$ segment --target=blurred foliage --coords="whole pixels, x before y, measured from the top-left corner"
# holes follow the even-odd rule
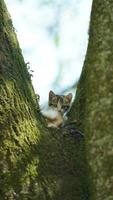
[[[81,51],[85,50],[84,45],[85,47],[85,43],[80,42],[77,40],[78,38],[77,32],[79,32],[79,23],[76,23],[76,19],[79,15],[80,8],[81,4],[85,1],[81,0],[66,0],[68,1],[62,0],[34,0],[32,4],[28,2],[32,2],[32,0],[21,0],[20,2],[24,3],[25,1],[25,6],[27,6],[27,2],[31,5],[36,5],[36,12],[39,12],[39,16],[41,16],[42,17],[36,19],[37,15],[35,17],[36,22],[33,24],[39,25],[39,29],[41,29],[50,43],[49,43],[54,49],[56,53],[55,59],[55,67],[53,63],[53,68],[57,68],[54,80],[54,82],[52,78],[51,88],[56,90],[59,92],[63,91],[61,90],[63,86],[65,91],[66,84],[64,83],[67,83],[67,87],[71,88],[69,87],[76,85],[76,80],[78,80],[80,72],[79,67],[80,69],[82,68],[82,64],[81,60],[83,60],[83,52]],[[75,72],[75,77],[70,75]],[[69,27],[68,24],[73,24]],[[47,65],[43,67],[47,68]],[[67,72],[69,76],[67,78]],[[76,31],[76,27],[78,28]],[[34,29],[34,33],[35,31],[35,27]],[[83,46],[83,48],[80,47]],[[37,59],[36,62],[38,62]],[[82,28],[82,23],[81,26]],[[81,32],[81,27],[80,30]]]

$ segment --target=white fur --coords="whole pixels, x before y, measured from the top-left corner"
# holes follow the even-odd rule
[[[48,118],[49,118],[53,119],[58,117],[59,113],[57,110],[50,108],[46,108],[48,109],[45,109],[41,111],[42,115]]]
[[[61,111],[60,113],[57,109],[58,108],[46,107],[42,109],[41,112],[43,116],[47,119],[48,119],[47,122],[48,120],[47,124],[48,122],[48,127],[54,127],[58,128],[59,126],[64,125],[67,120],[67,116],[62,114],[61,115]],[[50,119],[52,120],[49,120]]]
[[[63,125],[64,119],[61,113],[61,112],[58,111],[56,107],[56,109],[54,108],[49,107],[45,109],[44,109],[41,111],[42,115],[46,118],[48,122],[46,123],[48,123],[48,127],[54,127],[58,128],[62,123]]]

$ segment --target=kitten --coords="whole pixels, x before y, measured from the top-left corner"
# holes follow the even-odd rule
[[[55,127],[57,128],[64,125],[67,119],[67,116],[66,115],[70,108],[72,99],[72,93],[70,93],[67,95],[57,95],[52,91],[49,92],[48,108],[41,111],[41,112],[45,118],[47,122],[49,128],[50,127]]]

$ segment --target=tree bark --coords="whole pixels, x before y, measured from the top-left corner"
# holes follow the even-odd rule
[[[21,50],[19,46],[11,19],[3,0],[1,0],[0,3],[0,199],[14,200],[18,199],[25,200],[62,200],[86,200],[91,199],[90,184],[88,174],[89,169],[87,164],[85,148],[85,141],[77,136],[75,128],[71,132],[69,128],[54,129],[48,129],[45,124],[44,120],[40,113],[38,102],[32,86],[30,75],[28,72],[27,67],[22,56]]]
[[[92,176],[94,181],[93,185],[95,186],[95,200],[109,200],[113,199],[113,0],[94,0],[92,8],[89,35],[89,43],[85,60],[84,65],[81,76],[78,86],[77,92],[76,99],[73,106],[71,114],[71,118],[73,119],[77,118],[81,122],[80,129],[84,132],[86,136],[86,140],[87,158],[92,172]]]

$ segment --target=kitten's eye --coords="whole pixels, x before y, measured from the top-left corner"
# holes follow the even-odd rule
[[[63,108],[65,111],[69,109],[69,106],[63,106]]]
[[[49,106],[56,107],[57,107],[57,104],[51,103],[50,102]]]

